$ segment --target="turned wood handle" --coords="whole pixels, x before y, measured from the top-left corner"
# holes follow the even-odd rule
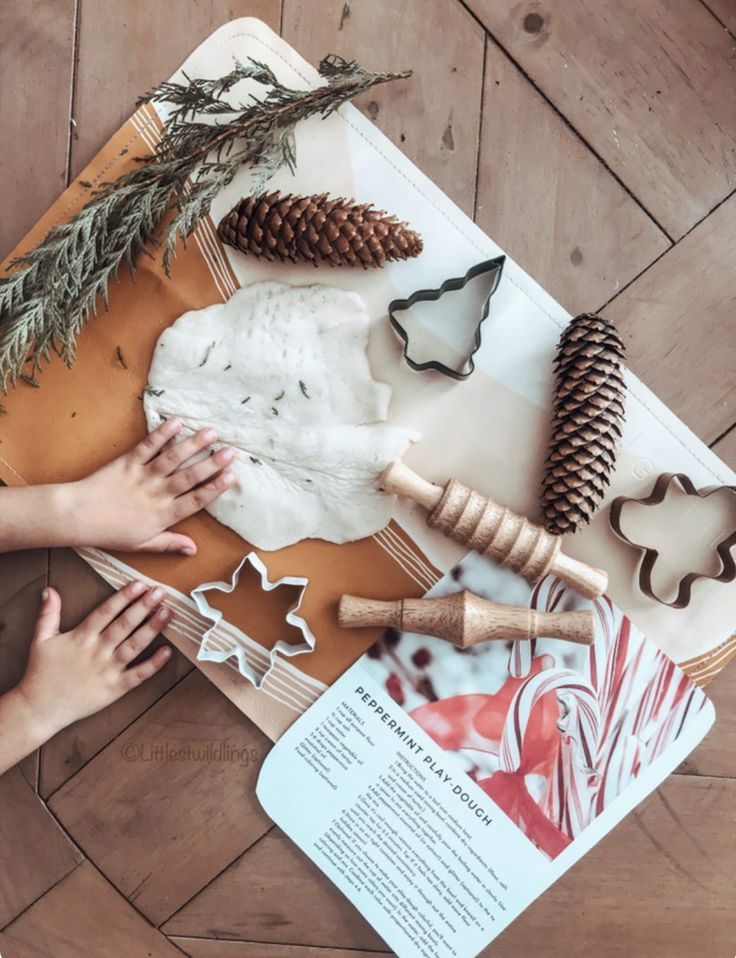
[[[561,539],[537,524],[454,480],[441,487],[424,480],[398,460],[387,468],[378,482],[385,491],[411,498],[429,511],[428,524],[455,540],[500,561],[532,582],[536,582],[549,573],[553,573],[585,597],[596,598],[604,593],[608,584],[608,577],[605,571],[572,558],[561,551]]]
[[[419,599],[378,600],[343,594],[338,607],[338,620],[341,627],[352,628],[380,626],[431,635],[446,639],[463,648],[491,640],[528,640],[541,637],[557,638],[584,645],[592,644],[595,636],[593,612],[589,610],[553,613],[541,612],[527,608],[496,604],[465,591],[437,598]]]

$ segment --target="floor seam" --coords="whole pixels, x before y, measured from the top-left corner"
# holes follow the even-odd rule
[[[92,761],[108,748],[152,708],[157,705],[185,679],[194,671],[195,666],[192,664],[192,668],[183,675],[164,692],[122,728],[93,754],[63,782],[47,795],[43,796],[39,794],[40,798],[47,804],[83,770]]]
[[[670,243],[674,243],[675,239],[654,216],[632,190],[614,170],[596,149],[585,138],[554,102],[534,80],[525,68],[495,36],[478,15],[470,8],[465,0],[457,0],[464,8],[483,29],[487,37],[514,66],[540,96],[578,141],[582,143],[590,153],[610,175]]]
[[[699,227],[723,205],[736,195],[736,189],[733,189],[698,220],[678,239],[672,242],[670,246],[656,257],[635,276],[625,284],[622,288],[618,290],[599,308],[598,312],[602,312],[606,308],[618,297],[628,289],[653,266],[666,256],[674,249],[680,245],[687,237]]]
[[[75,126],[74,114],[75,110],[77,72],[79,60],[79,41],[81,18],[81,0],[75,0],[72,39],[70,87],[68,110],[67,144],[65,162],[65,184],[68,188],[71,181],[71,172]]]
[[[0,935],[8,929],[55,888],[58,885],[71,876],[87,859],[84,858],[79,861],[63,875],[55,881],[38,896],[27,905],[16,915],[8,922],[0,928]]]
[[[161,921],[157,926],[163,934],[169,934],[162,929],[164,925],[172,920],[197,897],[203,892],[226,871],[238,862],[276,828],[276,825],[272,823],[261,835],[237,855],[183,903],[170,915]]]
[[[483,45],[483,53],[478,127],[477,134],[477,145],[475,171],[474,193],[473,198],[473,222],[477,220],[479,192],[479,180],[482,151],[483,123],[485,104],[485,97],[487,73],[488,39],[484,32]]]
[[[707,0],[700,0],[701,4],[716,21],[730,36],[736,40],[736,35],[720,17],[714,12],[706,1]]]

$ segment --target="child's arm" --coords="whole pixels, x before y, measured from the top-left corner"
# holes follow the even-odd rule
[[[0,775],[66,726],[107,706],[160,670],[170,658],[171,650],[163,646],[144,661],[129,667],[130,663],[149,646],[169,618],[170,612],[161,606],[162,589],[147,589],[143,582],[132,582],[111,596],[78,626],[65,634],[60,632],[61,599],[54,589],[45,589],[25,674],[17,687],[0,697]]]
[[[180,552],[192,556],[197,547],[190,537],[167,531],[170,526],[207,506],[234,482],[234,474],[225,467],[234,459],[234,451],[227,447],[193,465],[180,468],[216,440],[215,430],[204,430],[177,443],[170,442],[182,430],[179,420],[169,420],[156,429],[132,450],[82,480],[64,484],[0,488],[0,552],[24,548],[59,546],[96,546],[127,551]]]

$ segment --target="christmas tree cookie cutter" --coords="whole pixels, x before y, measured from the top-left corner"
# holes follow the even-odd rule
[[[285,576],[273,581],[269,579],[266,566],[254,552],[248,552],[241,560],[233,572],[229,582],[219,581],[202,583],[193,589],[190,594],[200,614],[211,623],[209,627],[202,636],[197,658],[201,660],[222,663],[232,658],[236,659],[238,671],[257,689],[261,689],[276,665],[279,655],[290,657],[314,651],[316,640],[306,620],[298,614],[309,580],[298,576]],[[259,574],[261,586],[264,591],[272,591],[281,586],[297,586],[300,590],[297,599],[286,615],[285,622],[299,630],[303,638],[303,643],[293,644],[279,639],[270,650],[263,650],[268,656],[268,666],[265,672],[256,671],[248,661],[245,647],[237,641],[236,635],[227,635],[218,629],[224,617],[221,611],[211,606],[206,596],[207,592],[214,591],[230,594],[237,586],[241,572],[246,563]]]
[[[506,257],[502,255],[473,265],[462,277],[455,277],[445,280],[439,288],[417,290],[405,299],[395,299],[388,305],[388,315],[391,326],[403,342],[403,358],[411,369],[419,372],[433,370],[458,381],[466,380],[474,371],[474,356],[481,344],[481,327],[489,314],[491,300],[500,282]],[[419,302],[437,302],[445,293],[462,290],[469,282],[484,274],[489,274],[491,281],[489,290],[484,300],[479,320],[475,329],[472,347],[459,368],[453,368],[438,360],[414,361],[409,354],[410,334],[397,315],[410,309]]]
[[[698,489],[689,476],[683,473],[663,473],[656,480],[650,494],[641,498],[620,496],[612,501],[609,516],[609,523],[616,536],[641,554],[638,570],[638,586],[644,595],[661,604],[674,609],[685,609],[690,602],[693,584],[700,579],[729,583],[736,579],[736,563],[731,551],[736,543],[736,527],[715,546],[721,566],[718,572],[713,575],[691,571],[679,580],[675,597],[671,602],[656,594],[651,577],[660,552],[656,549],[636,542],[624,533],[622,526],[622,512],[629,503],[651,506],[663,503],[671,484],[678,483],[687,496],[693,496],[703,499],[724,490],[732,494],[736,503],[736,485],[719,485]]]

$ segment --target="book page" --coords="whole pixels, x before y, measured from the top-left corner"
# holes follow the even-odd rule
[[[714,710],[702,691],[647,640],[607,598],[588,602],[551,577],[533,589],[491,562],[471,553],[430,591],[432,597],[468,588],[492,600],[526,604],[543,611],[593,608],[597,640],[591,648],[545,638],[530,642],[488,641],[463,652],[444,639],[389,629],[281,738],[264,763],[256,792],[266,811],[358,908],[400,958],[472,958],[685,759],[713,723]]]

